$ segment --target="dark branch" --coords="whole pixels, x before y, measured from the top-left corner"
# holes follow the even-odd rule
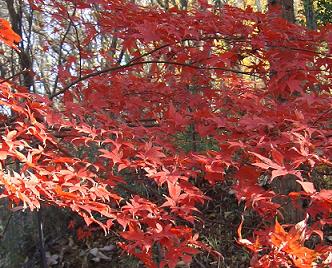
[[[22,74],[24,74],[28,72],[29,72],[31,71],[26,69],[24,70],[19,72],[5,79],[0,81],[0,84],[2,84],[9,81],[14,78]]]
[[[50,96],[50,100],[62,94],[68,90],[68,89],[77,84],[92,77],[94,77],[107,73],[117,71],[138,65],[149,64],[160,64],[173,65],[177,66],[203,70],[219,70],[227,72],[231,72],[239,74],[247,75],[256,77],[260,77],[259,75],[251,72],[242,71],[234,69],[225,68],[219,67],[215,67],[199,66],[185,63],[166,61],[154,61],[153,60],[149,61],[133,62],[125,65],[117,66],[103,69],[99,71],[94,72],[81,77],[75,80],[59,91],[55,93]]]

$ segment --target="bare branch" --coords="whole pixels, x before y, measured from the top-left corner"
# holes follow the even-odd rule
[[[63,36],[60,42],[59,48],[58,65],[59,67],[61,64],[63,55],[62,50],[63,52],[63,46],[69,32],[73,24],[73,20],[72,22],[71,18],[67,27],[66,31]],[[53,87],[52,93],[53,95],[57,87],[59,78],[59,76],[57,73]],[[71,16],[74,16],[76,13],[76,5],[74,8],[73,14]],[[70,15],[68,13],[68,18],[70,18]]]
[[[19,72],[5,79],[0,81],[0,84],[2,84],[9,81],[14,78],[22,74],[26,74],[26,73],[31,71],[26,69],[24,70]]]

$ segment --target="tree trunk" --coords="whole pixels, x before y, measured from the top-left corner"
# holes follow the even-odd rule
[[[22,70],[30,70],[23,74],[23,85],[29,89],[33,86],[34,80],[34,78],[32,74],[32,62],[29,53],[29,51],[26,51],[23,45],[23,40],[21,43],[20,50],[18,53],[20,59],[20,63]],[[20,6],[17,11],[14,5],[14,1],[10,0],[6,0],[7,7],[11,24],[13,29],[16,33],[22,37],[23,36],[22,25],[22,11]],[[27,49],[31,49],[28,46]]]
[[[305,11],[306,23],[307,28],[314,30],[317,27],[314,14],[313,4],[313,0],[304,0],[304,7]]]
[[[258,12],[262,12],[262,8],[261,1],[259,0],[255,0],[255,4]]]
[[[282,11],[282,17],[288,21],[292,23],[295,23],[295,18],[294,5],[294,1],[292,0],[269,0],[268,3],[269,3],[269,7],[278,6],[280,6]]]
[[[282,216],[284,222],[287,223],[294,224],[299,222],[305,218],[305,210],[303,207],[303,202],[299,197],[297,200],[293,200],[287,195],[292,192],[297,192],[301,191],[301,186],[296,181],[298,178],[292,175],[285,175],[287,176],[282,176],[274,179],[270,185],[271,189],[279,196],[273,198],[273,201],[281,206],[279,210]]]
[[[291,192],[300,191],[301,189],[300,185],[296,181],[297,177],[290,175],[286,175],[274,179],[270,186],[273,191],[279,195],[279,197],[275,197],[273,201],[281,205],[280,211],[283,217],[284,223],[292,223],[294,224],[300,221],[304,218],[305,211],[303,208],[303,202],[299,199],[294,202],[287,196]],[[294,3],[293,0],[269,0],[269,8],[280,5],[282,11],[281,16],[288,21],[292,23],[295,23]],[[276,68],[274,66],[278,65],[278,60],[271,63],[270,71],[271,69],[271,77],[275,72]]]

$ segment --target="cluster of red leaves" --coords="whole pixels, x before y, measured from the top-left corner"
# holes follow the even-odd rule
[[[87,224],[97,224],[107,233],[111,227],[118,231],[123,240],[119,245],[150,267],[175,267],[178,261],[191,262],[191,258],[202,249],[208,249],[199,240],[192,227],[202,217],[196,207],[208,199],[194,182],[205,178],[212,186],[223,181],[230,168],[234,169],[234,191],[239,201],[244,201],[246,209],[255,210],[262,218],[263,228],[255,231],[256,243],[243,239],[239,228],[239,243],[253,251],[252,265],[258,267],[311,267],[315,264],[328,265],[331,261],[331,248],[324,239],[324,226],[331,225],[332,201],[332,190],[316,189],[311,174],[315,167],[331,164],[332,131],[331,126],[331,27],[327,26],[316,32],[289,23],[272,14],[267,15],[226,6],[218,12],[205,4],[187,12],[173,8],[167,11],[142,7],[129,2],[101,0],[97,1],[72,1],[76,8],[90,10],[94,4],[100,5],[97,23],[91,23],[84,17],[75,16],[75,23],[80,23],[86,34],[80,45],[93,43],[98,35],[116,35],[129,59],[126,63],[117,63],[116,58],[100,50],[98,57],[110,62],[106,71],[81,70],[80,76],[71,70],[75,57],[68,58],[59,71],[59,82],[66,90],[60,99],[61,113],[52,110],[50,101],[37,95],[25,93],[18,86],[2,83],[0,99],[3,115],[0,159],[2,169],[0,179],[2,188],[1,195],[24,207],[39,208],[41,202],[69,208],[82,216]],[[275,226],[267,223],[283,212],[280,198],[289,198],[295,202],[307,199],[309,206],[301,208],[310,219],[297,224],[288,232],[276,221]],[[301,190],[287,193],[277,192],[269,186],[276,180],[286,180],[294,177]],[[41,10],[43,5],[52,5],[53,20],[61,22],[63,10],[69,8],[58,1],[49,2],[40,0],[33,3],[33,8]],[[142,183],[165,194],[139,195],[125,185],[129,176],[138,184]],[[177,134],[192,133],[192,152],[188,153],[177,145]],[[197,152],[197,137],[213,140],[220,150]],[[314,233],[318,233],[322,241],[313,250],[303,244]],[[90,52],[80,47],[81,62],[91,58]]]
[[[21,40],[21,37],[13,31],[8,21],[2,18],[0,18],[0,40],[10,47],[16,49],[17,49],[17,42],[18,44]]]
[[[331,249],[328,247],[320,247],[315,250],[307,248],[303,243],[308,239],[307,224],[308,216],[306,219],[298,223],[291,228],[289,232],[288,232],[281,226],[277,220],[276,221],[274,227],[268,228],[257,232],[258,235],[254,243],[246,239],[242,239],[241,230],[243,222],[240,225],[238,231],[239,238],[239,243],[250,249],[255,253],[251,262],[253,267],[313,267],[314,263],[315,263],[317,267],[327,267],[331,261]],[[259,254],[264,251],[270,252],[268,254]]]

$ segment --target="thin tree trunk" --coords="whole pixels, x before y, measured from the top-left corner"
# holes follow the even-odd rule
[[[300,199],[294,202],[288,196],[289,193],[301,190],[300,185],[296,181],[297,177],[292,175],[288,175],[275,178],[270,185],[271,189],[276,193],[280,195],[272,200],[281,205],[280,211],[283,216],[283,220],[287,223],[296,223],[300,221],[304,218],[304,214],[303,203]],[[281,16],[288,21],[292,23],[295,23],[294,3],[293,0],[269,0],[269,8],[279,5],[282,11]],[[277,60],[270,63],[271,65],[270,69],[271,77],[275,76],[276,65],[278,65],[278,60]]]
[[[317,27],[314,14],[313,4],[313,0],[304,0],[304,7],[305,11],[306,23],[307,28],[308,28],[313,30],[317,28]]]
[[[255,0],[255,4],[258,12],[262,12],[262,8],[261,1],[259,0]]]
[[[34,78],[32,74],[32,65],[31,59],[29,55],[29,51],[25,51],[25,49],[22,42],[20,47],[21,51],[19,52],[18,53],[20,59],[20,63],[22,70],[30,70],[31,72],[25,72],[23,75],[24,80],[23,85],[30,89],[34,82]],[[7,7],[9,15],[13,30],[19,35],[22,37],[22,9],[21,2],[19,8],[15,9],[14,2],[13,0],[6,0]],[[31,40],[26,40],[30,43]],[[28,46],[27,49],[31,49]]]
[[[39,242],[40,260],[40,267],[42,268],[46,268],[48,267],[47,262],[45,246],[44,236],[43,223],[41,207],[37,212],[37,222],[38,226]]]
[[[278,6],[280,6],[282,11],[282,17],[288,21],[292,23],[295,23],[295,18],[294,5],[294,1],[292,0],[269,0],[268,3],[269,3],[269,7]]]

